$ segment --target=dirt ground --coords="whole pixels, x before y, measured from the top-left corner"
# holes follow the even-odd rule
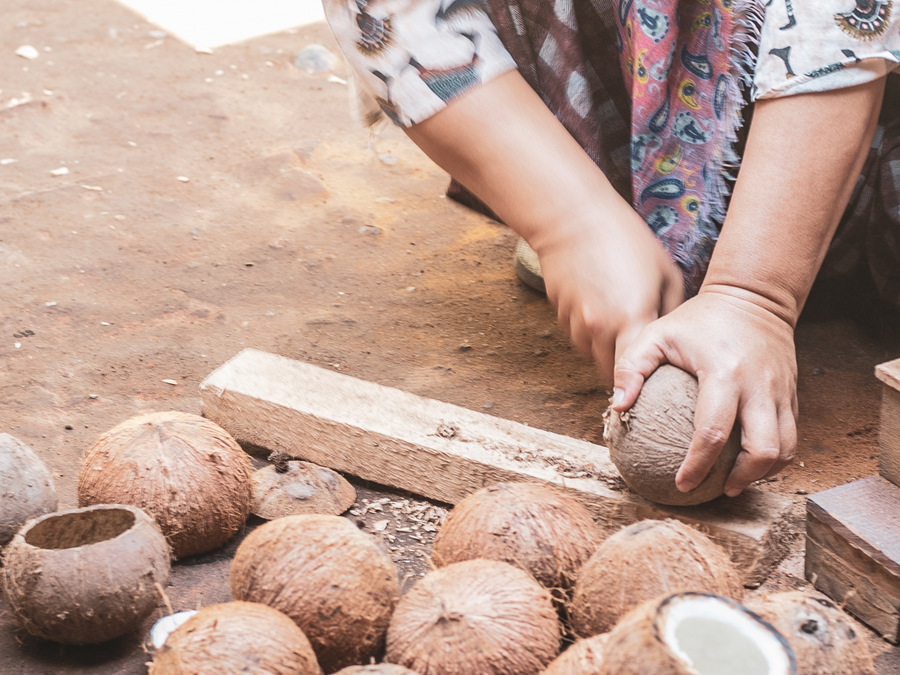
[[[134,414],[169,409],[199,413],[199,381],[242,348],[250,346],[570,436],[599,442],[606,396],[590,363],[572,350],[545,298],[517,282],[511,266],[513,232],[444,198],[447,177],[394,128],[374,138],[350,119],[347,86],[327,73],[308,75],[293,65],[293,54],[313,42],[335,48],[322,23],[201,54],[171,37],[150,36],[155,28],[118,4],[104,0],[5,0],[0,16],[0,428],[32,446],[54,471],[63,508],[76,506],[75,483],[80,458],[101,432]],[[897,319],[844,283],[821,285],[797,333],[801,430],[797,462],[761,489],[792,495],[801,509],[805,495],[875,473],[880,389],[873,366],[900,355]],[[0,603],[0,673],[143,673],[148,656],[140,649],[141,635],[126,636],[101,647],[68,648],[17,635],[6,607]],[[176,564],[168,593],[176,611],[227,600],[229,560],[245,531],[221,551]],[[412,513],[438,515],[428,503],[363,484],[354,514],[368,530],[397,537]],[[394,555],[407,582],[425,571],[432,530],[406,532]],[[802,537],[795,551],[765,588],[802,587]],[[900,673],[898,652],[874,637],[881,673]],[[13,52],[28,43],[40,56],[28,61]]]

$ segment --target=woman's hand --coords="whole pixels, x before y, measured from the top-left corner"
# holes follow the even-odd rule
[[[776,474],[793,459],[797,439],[796,424],[797,408],[796,385],[797,373],[792,326],[742,290],[718,289],[702,291],[670,314],[648,326],[626,350],[616,364],[614,410],[627,410],[636,399],[644,380],[661,364],[670,363],[698,376],[699,392],[694,420],[695,430],[687,456],[676,477],[676,485],[681,492],[693,489],[702,481],[716,460],[736,421],[741,424],[743,449],[725,485],[726,495],[735,496],[757,479]]]

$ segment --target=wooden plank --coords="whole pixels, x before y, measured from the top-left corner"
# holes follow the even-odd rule
[[[900,358],[896,359],[876,366],[875,373],[877,378],[896,391],[900,391]]]
[[[883,393],[879,431],[879,471],[880,475],[894,484],[900,486],[900,392],[885,383]]]
[[[759,585],[787,553],[797,525],[789,498],[752,489],[735,499],[724,498],[700,507],[661,507],[630,493],[617,473],[606,448],[368,382],[272,354],[247,348],[207,377],[201,385],[203,413],[231,433],[238,441],[306,460],[380,484],[412,492],[453,505],[480,487],[503,481],[539,481],[551,483],[578,497],[609,532],[642,519],[675,517],[702,529],[727,550],[743,572],[746,585]]]
[[[877,475],[809,496],[807,503],[807,546],[805,574],[814,585],[888,640],[896,644],[900,638],[900,517],[900,488]]]

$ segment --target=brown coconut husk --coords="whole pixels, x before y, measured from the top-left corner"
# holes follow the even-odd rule
[[[502,483],[475,491],[455,506],[440,529],[432,547],[432,560],[439,567],[458,562],[480,558],[506,562],[529,572],[543,587],[557,591],[556,596],[561,597],[573,587],[579,570],[601,543],[602,538],[589,512],[581,503],[549,486],[535,483]]]
[[[28,522],[7,547],[3,561],[3,585],[6,598],[20,628],[42,638],[68,644],[87,644],[103,642],[137,629],[158,605],[158,589],[167,586],[170,569],[170,549],[156,522],[140,509],[125,505],[100,505],[48,514]]]
[[[28,519],[55,511],[58,507],[58,498],[50,471],[35,453],[25,444],[13,436],[3,433],[0,437],[0,547],[6,545],[25,523]]]
[[[798,675],[875,675],[874,662],[861,629],[852,619],[827,598],[819,594],[800,591],[790,591],[765,595],[746,602],[746,606],[775,627],[788,641],[796,656]]]
[[[247,673],[264,673],[274,675],[321,675],[321,671],[307,637],[288,616],[266,605],[244,602],[230,602],[214,605],[203,609],[170,634],[151,665],[149,675],[243,675]]]
[[[649,600],[626,615],[609,635],[604,650],[603,662],[595,675],[697,675],[697,670],[688,666],[665,642],[663,626],[667,612],[673,604],[681,600],[702,597],[710,598],[727,606],[729,610],[739,613],[752,621],[782,651],[787,667],[782,673],[775,673],[770,675],[795,675],[793,654],[785,639],[773,628],[740,604],[730,599],[701,593],[680,593]],[[703,638],[715,645],[718,636],[709,631]],[[734,672],[720,668],[715,672]]]
[[[604,541],[582,568],[574,590],[569,615],[573,630],[577,636],[588,637],[610,631],[627,612],[651,598],[680,591],[697,591],[717,594],[740,600],[744,592],[739,572],[724,550],[698,531],[679,521],[646,520],[624,528]]]
[[[336,675],[419,675],[400,665],[386,663],[361,666],[350,666],[339,671]]]
[[[103,503],[131,504],[145,510],[156,519],[177,558],[203,553],[221,546],[241,528],[249,515],[251,496],[251,468],[249,458],[227,432],[212,422],[196,415],[177,412],[163,412],[137,416],[122,423],[102,435],[84,457],[78,479],[78,499],[81,506]]]
[[[294,460],[282,462],[261,468],[253,473],[253,495],[251,513],[267,520],[293,515],[312,514],[339,515],[352,506],[356,499],[356,490],[346,479],[330,469],[307,462]]]
[[[605,647],[608,640],[608,633],[585,639],[578,640],[571,645],[548,666],[542,675],[595,675],[603,665]]]
[[[696,378],[679,368],[663,364],[644,383],[640,394],[632,407],[624,413],[617,413],[610,408],[607,412],[604,439],[609,448],[610,456],[629,488],[646,499],[666,505],[695,505],[709,501],[724,494],[724,485],[741,450],[741,437],[739,424],[735,425],[717,460],[707,476],[697,487],[686,493],[680,492],[675,485],[675,477],[687,453],[694,431],[694,416],[699,388]]]
[[[267,604],[287,614],[306,634],[324,671],[329,674],[350,665],[364,663],[381,656],[388,622],[399,597],[397,572],[389,556],[374,538],[362,532],[347,519],[328,515],[303,515],[280,518],[257,528],[238,547],[231,568],[231,588],[234,599]]]
[[[503,562],[478,559],[456,563],[426,574],[401,600],[392,618],[388,632],[386,660],[406,667],[422,675],[538,675],[559,653],[560,626],[549,592],[524,571]]]

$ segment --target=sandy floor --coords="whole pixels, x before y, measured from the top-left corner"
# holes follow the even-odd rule
[[[139,412],[173,409],[199,413],[198,384],[206,374],[247,345],[578,438],[599,441],[606,395],[590,364],[571,349],[545,299],[517,281],[510,265],[515,236],[506,228],[443,198],[447,178],[395,129],[373,139],[349,118],[346,85],[329,81],[329,74],[307,75],[291,64],[295,52],[311,43],[332,44],[321,23],[202,54],[173,39],[148,36],[153,28],[116,3],[99,0],[7,0],[0,14],[0,161],[0,187],[0,429],[30,444],[53,469],[64,507],[74,507],[78,460],[102,431]],[[875,473],[880,385],[873,376],[874,365],[900,355],[897,324],[872,305],[823,287],[798,329],[802,436],[796,464],[761,488],[794,496],[801,510],[803,495]],[[15,637],[5,605],[0,605],[0,670],[4,673],[144,673],[138,636],[128,636],[101,648],[66,648]],[[227,572],[235,541],[223,551],[177,565],[169,592],[176,610],[228,599]],[[802,538],[795,553],[772,580],[771,588],[802,584]],[[880,673],[900,673],[897,652],[889,651],[880,658]],[[29,61],[12,53],[21,44],[36,46],[40,56]]]

